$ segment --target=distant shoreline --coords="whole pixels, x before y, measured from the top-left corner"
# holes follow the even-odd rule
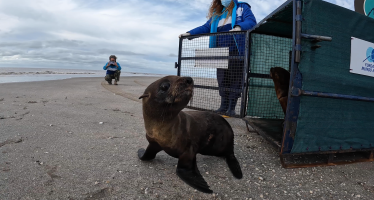
[[[91,70],[69,69],[62,69],[40,68],[0,68],[0,84],[4,83],[27,82],[45,81],[56,80],[60,80],[73,78],[96,77],[103,77],[104,79],[105,74],[105,70]],[[152,76],[156,77],[160,76],[164,76],[166,75],[158,74],[141,73],[131,72],[123,72],[121,73],[121,77],[140,76]]]
[[[0,72],[0,75],[25,75],[42,74],[95,74],[97,73],[83,72],[57,72],[46,70],[48,71],[40,72]]]

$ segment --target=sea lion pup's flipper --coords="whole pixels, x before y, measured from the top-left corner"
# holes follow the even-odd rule
[[[235,177],[239,179],[241,179],[243,176],[241,168],[239,163],[234,154],[232,154],[227,156],[226,157],[226,161],[228,165],[230,170],[234,176]]]
[[[157,153],[163,150],[162,149],[157,143],[149,143],[149,144],[146,150],[142,148],[138,150],[138,158],[139,156],[140,160],[147,161],[151,160],[155,158]]]
[[[209,189],[209,186],[200,173],[197,167],[196,160],[196,154],[194,155],[189,155],[185,153],[179,157],[178,164],[176,171],[177,174],[185,183],[199,191],[206,193],[213,193],[213,191]]]

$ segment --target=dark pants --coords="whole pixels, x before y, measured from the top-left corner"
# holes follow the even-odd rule
[[[108,74],[105,76],[105,80],[109,82],[113,81],[112,80],[112,79],[116,79],[114,80],[119,81],[120,79],[120,75],[121,71],[117,70],[114,74]]]
[[[241,96],[242,90],[243,71],[244,67],[244,62],[243,60],[231,59],[229,62],[228,69],[224,69],[220,68],[217,69],[217,77],[219,88],[219,93],[221,97],[225,97],[231,99],[237,99]]]

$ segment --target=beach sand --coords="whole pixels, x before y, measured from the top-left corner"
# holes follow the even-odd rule
[[[162,152],[152,162],[141,162],[137,156],[137,150],[147,146],[145,134],[141,103],[138,99],[146,87],[157,78],[153,77],[122,77],[118,86],[108,85],[100,78],[77,78],[62,80],[22,83],[10,83],[0,84],[0,199],[152,199],[329,199],[374,199],[374,163],[360,163],[343,166],[300,169],[283,169],[279,160],[278,152],[260,136],[253,132],[248,132],[242,119],[228,119],[235,131],[235,151],[243,170],[244,178],[240,180],[234,179],[224,160],[220,158],[198,155],[197,162],[200,171],[215,194],[205,194],[196,191],[187,185],[175,175],[177,160]]]

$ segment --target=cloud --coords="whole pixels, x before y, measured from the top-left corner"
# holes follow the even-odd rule
[[[168,57],[178,57],[178,55],[172,53],[168,55],[170,56]]]
[[[10,1],[0,1],[0,67],[14,66],[19,67],[44,67],[67,68],[101,69],[110,55],[115,54],[125,71],[161,73],[177,74],[174,65],[177,60],[179,40],[178,35],[201,25],[207,21],[206,16],[211,0],[129,0],[124,1],[116,0],[95,0],[91,1],[77,0],[36,0],[32,1],[26,0],[14,0]],[[286,0],[246,0],[250,4],[258,22],[283,3]],[[349,0],[330,0],[328,1],[353,10],[353,1]]]
[[[338,5],[346,8],[352,10],[354,10],[354,0],[329,0],[330,3],[334,3]]]

